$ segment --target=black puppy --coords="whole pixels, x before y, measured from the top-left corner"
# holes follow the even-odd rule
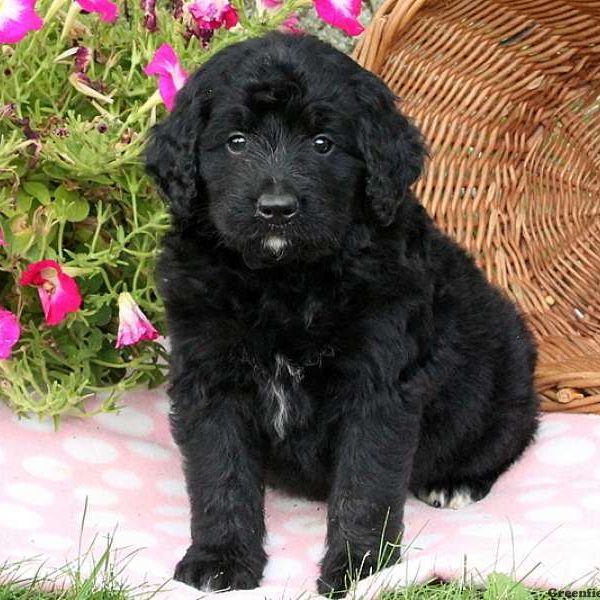
[[[172,433],[182,452],[192,512],[192,544],[176,569],[175,578],[197,587],[250,588],[258,585],[265,565],[263,504],[265,484],[328,502],[327,547],[318,588],[322,591],[343,589],[348,568],[362,566],[361,577],[376,567],[382,540],[396,543],[402,530],[404,504],[409,489],[433,506],[456,508],[483,498],[499,475],[525,450],[536,430],[537,403],[532,381],[535,352],[530,336],[512,304],[488,284],[467,254],[438,230],[409,190],[423,168],[424,150],[420,134],[395,108],[395,97],[383,83],[341,53],[311,37],[274,34],[225,48],[194,74],[178,95],[174,112],[156,128],[147,153],[147,166],[169,202],[173,226],[164,240],[158,271],[172,345],[170,387]]]

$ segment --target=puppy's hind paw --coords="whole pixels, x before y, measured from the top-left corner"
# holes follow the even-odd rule
[[[191,546],[175,568],[174,579],[203,591],[207,592],[224,590],[251,589],[258,587],[262,573],[262,565],[259,572],[257,572],[257,565],[251,565],[232,557],[224,557],[218,558],[210,557],[208,553],[200,548]]]
[[[491,486],[489,484],[471,483],[464,483],[462,484],[445,484],[428,486],[419,490],[416,495],[422,501],[436,508],[448,508],[456,510],[460,509],[480,500],[488,493]]]

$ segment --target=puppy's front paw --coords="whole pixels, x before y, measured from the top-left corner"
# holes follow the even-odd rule
[[[241,558],[225,551],[216,553],[201,547],[192,545],[175,568],[174,579],[204,591],[216,591],[228,589],[252,589],[258,587],[265,561],[264,554],[253,561],[249,557]]]
[[[372,552],[361,553],[354,551],[349,552],[347,547],[345,550],[341,549],[335,550],[328,550],[321,564],[321,575],[317,581],[318,593],[332,598],[341,597],[348,591],[353,581],[366,577],[375,571],[378,556],[373,557]]]
[[[382,544],[380,540],[371,549],[355,547],[351,548],[340,544],[329,548],[325,555],[321,564],[321,575],[317,582],[318,590],[320,594],[333,598],[337,598],[346,594],[353,583],[369,576],[383,569],[399,563],[402,557],[401,547],[400,543],[393,543],[388,541]]]

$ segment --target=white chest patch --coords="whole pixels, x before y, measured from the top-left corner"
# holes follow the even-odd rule
[[[294,366],[286,360],[284,356],[277,354],[275,358],[275,372],[268,385],[267,393],[271,401],[271,405],[275,408],[272,422],[274,430],[282,440],[285,436],[285,429],[288,421],[290,408],[289,401],[289,392],[293,387],[299,383],[302,378],[302,369]]]

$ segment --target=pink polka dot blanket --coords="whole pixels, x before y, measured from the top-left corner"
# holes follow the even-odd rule
[[[47,571],[77,557],[80,548],[87,548],[95,537],[91,552],[101,554],[105,548],[104,535],[113,534],[112,548],[126,557],[121,575],[130,584],[166,585],[155,598],[185,600],[207,595],[168,579],[189,542],[188,506],[178,452],[170,437],[167,420],[168,404],[163,391],[131,393],[124,399],[122,412],[88,419],[65,419],[57,433],[50,422],[19,420],[4,406],[0,406],[0,562],[37,557]],[[460,510],[435,509],[411,497],[406,506],[405,560],[359,583],[352,598],[375,598],[382,589],[435,579],[456,579],[466,576],[479,583],[491,572],[507,573],[531,586],[547,588],[600,588],[600,418],[589,415],[545,414],[538,437],[520,461],[503,476],[484,500]],[[221,600],[306,598],[317,597],[314,583],[323,549],[326,525],[326,505],[268,491],[266,500],[267,550],[269,557],[261,589],[220,593]],[[80,529],[87,497],[87,509],[82,535]]]

